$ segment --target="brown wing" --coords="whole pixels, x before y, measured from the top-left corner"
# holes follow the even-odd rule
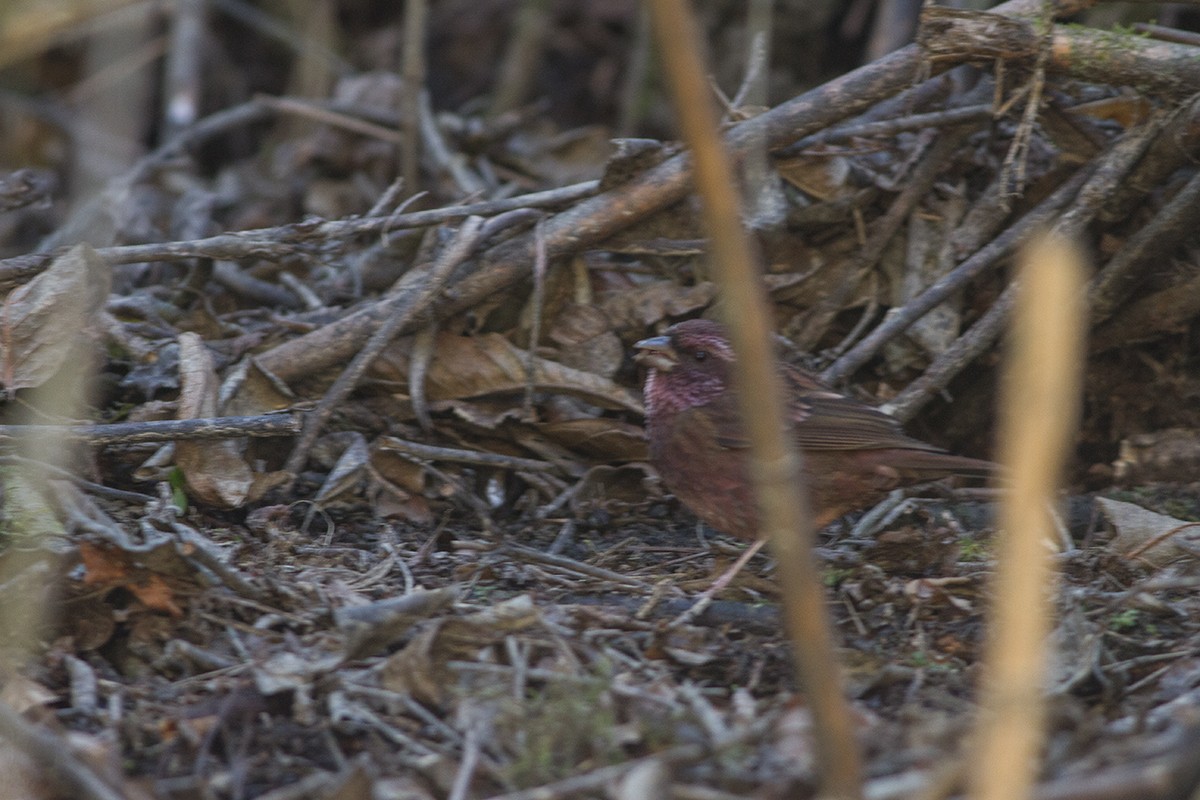
[[[789,391],[790,405],[789,409],[796,442],[801,449],[810,451],[831,450],[862,450],[898,448],[943,452],[941,449],[907,436],[896,419],[874,407],[833,390],[814,377],[793,369],[783,372]]]
[[[835,391],[811,375],[787,368],[782,374],[789,405],[788,409],[797,446],[806,451],[861,450],[900,448],[942,453],[942,449],[907,436],[897,420],[876,408]],[[739,448],[748,446],[745,433],[732,393],[724,393],[714,402],[704,407],[706,427],[710,426],[719,444],[727,448]]]

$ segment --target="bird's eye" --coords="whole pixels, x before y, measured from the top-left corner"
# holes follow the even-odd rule
[[[707,360],[709,356],[708,352],[704,350],[696,350],[693,354],[694,360],[698,362],[703,362]]]

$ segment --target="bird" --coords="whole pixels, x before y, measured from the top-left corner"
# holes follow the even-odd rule
[[[670,492],[702,521],[722,533],[757,543],[734,565],[739,570],[760,546],[757,507],[748,471],[748,440],[731,384],[735,356],[725,328],[713,320],[693,319],[671,325],[660,335],[636,342],[634,360],[646,367],[643,393],[650,462]],[[898,420],[877,408],[833,389],[814,375],[781,361],[777,366],[782,379],[793,442],[800,451],[814,529],[819,529],[852,511],[872,506],[896,488],[952,475],[989,476],[998,468],[993,462],[953,454],[905,434]]]

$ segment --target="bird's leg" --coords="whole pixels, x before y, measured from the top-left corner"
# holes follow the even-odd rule
[[[669,623],[668,628],[678,627],[692,621],[710,606],[716,594],[728,586],[733,579],[745,566],[748,562],[765,545],[765,540],[760,538],[747,548],[729,568],[716,579],[712,585],[699,596],[694,604]]]

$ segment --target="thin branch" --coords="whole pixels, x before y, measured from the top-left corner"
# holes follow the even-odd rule
[[[404,4],[403,45],[402,58],[403,93],[401,101],[401,124],[403,135],[400,147],[401,173],[407,193],[413,194],[420,190],[421,106],[421,96],[425,89],[426,67],[426,36],[427,0],[407,0]]]
[[[271,414],[269,415],[150,421],[146,422],[67,426],[43,425],[0,425],[0,446],[11,446],[21,442],[49,437],[98,445],[159,443],[180,440],[207,440],[249,437],[254,438],[289,436],[300,432],[301,427],[298,418],[289,414]]]
[[[296,475],[307,459],[309,450],[337,406],[341,404],[357,386],[362,376],[378,355],[406,324],[427,309],[430,300],[441,289],[452,271],[470,256],[479,243],[484,225],[481,217],[469,217],[461,226],[455,238],[445,249],[436,261],[426,269],[415,270],[405,275],[392,290],[391,294],[403,298],[386,321],[380,326],[328,390],[317,407],[306,416],[303,433],[289,456],[284,470]]]

